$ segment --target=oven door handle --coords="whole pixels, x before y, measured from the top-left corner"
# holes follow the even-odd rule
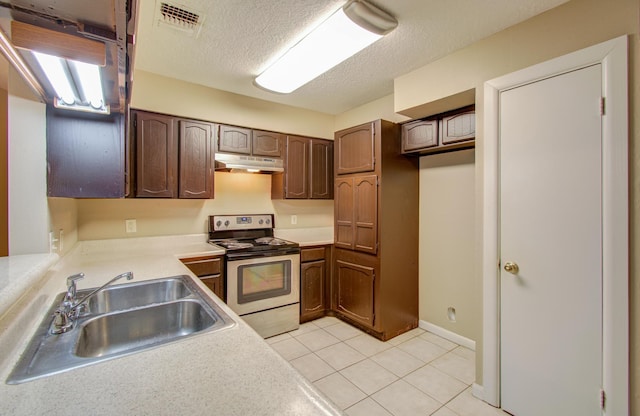
[[[253,252],[239,252],[235,253],[227,251],[226,256],[227,260],[240,259],[253,258],[270,257],[274,257],[292,254],[299,254],[301,248],[297,247],[293,248],[275,251]]]

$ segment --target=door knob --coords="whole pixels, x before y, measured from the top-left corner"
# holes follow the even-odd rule
[[[504,270],[507,272],[514,274],[514,275],[518,273],[519,269],[519,267],[516,263],[512,262],[506,262],[504,266]]]

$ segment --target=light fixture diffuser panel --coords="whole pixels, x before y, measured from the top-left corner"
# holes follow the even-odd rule
[[[280,93],[290,93],[363,49],[382,37],[359,26],[346,16],[341,8],[289,50],[264,72],[256,78],[256,83],[263,88]]]

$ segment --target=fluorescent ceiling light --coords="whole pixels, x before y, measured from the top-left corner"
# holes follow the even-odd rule
[[[290,93],[358,52],[384,36],[397,26],[397,22],[393,17],[381,10],[361,0],[351,0],[322,23],[304,38],[281,56],[276,62],[256,78],[256,83],[263,88],[280,93]]]
[[[53,88],[57,96],[54,105],[60,108],[109,114],[109,107],[104,105],[104,97],[99,66],[82,62],[64,59],[54,56],[32,51],[35,57]]]
[[[99,66],[77,61],[71,61],[75,67],[79,77],[81,87],[83,91],[86,100],[92,108],[98,109],[102,107],[104,102]]]
[[[63,66],[63,62],[60,58],[53,56],[37,52],[33,52],[34,55],[56,93],[58,98],[68,105],[71,105],[75,103],[75,95],[68,76],[68,71]]]

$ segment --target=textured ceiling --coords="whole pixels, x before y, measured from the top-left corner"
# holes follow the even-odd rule
[[[561,0],[374,0],[370,1],[395,16],[399,26],[383,39],[290,94],[276,94],[261,89],[254,85],[254,78],[264,70],[272,60],[299,40],[308,30],[326,18],[343,4],[343,0],[212,0],[139,0],[135,68],[218,89],[275,102],[332,114],[337,114],[392,93],[394,79],[465,46],[565,2]],[[205,19],[197,37],[157,22],[156,9],[162,1],[198,12]]]

